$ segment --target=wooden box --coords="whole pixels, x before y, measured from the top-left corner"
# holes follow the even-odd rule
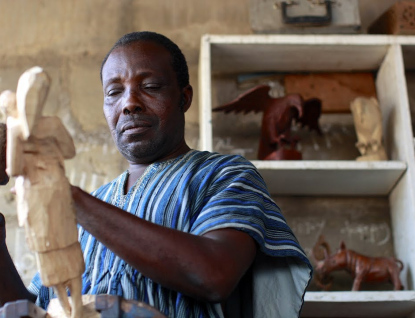
[[[323,1],[301,0],[294,1],[284,0],[250,0],[249,12],[251,28],[256,33],[277,33],[304,34],[308,33],[323,34],[335,34],[356,33],[360,31],[361,24],[360,19],[357,0],[347,0],[335,1],[327,0]]]
[[[415,35],[415,1],[398,1],[385,12],[377,19],[373,23],[368,29],[368,33],[375,34],[383,34],[406,35]]]
[[[415,317],[415,157],[411,118],[405,72],[415,61],[415,37],[374,36],[368,35],[262,35],[228,36],[205,35],[201,40],[199,71],[200,150],[217,150],[220,143],[220,152],[236,153],[244,147],[243,141],[249,138],[250,125],[261,118],[253,116],[242,118],[230,117],[222,113],[212,113],[212,108],[236,97],[237,87],[235,80],[239,75],[253,73],[294,74],[318,72],[370,72],[374,74],[376,91],[383,117],[383,135],[389,161],[359,162],[352,159],[334,160],[270,161],[251,160],[263,176],[273,197],[287,212],[288,223],[300,234],[299,226],[307,229],[307,240],[316,241],[319,234],[329,230],[336,234],[336,229],[322,228],[309,220],[329,219],[338,215],[346,214],[360,218],[368,224],[373,224],[377,203],[381,207],[383,220],[390,226],[390,237],[388,253],[402,260],[405,266],[400,277],[405,287],[404,291],[378,290],[356,292],[346,291],[323,292],[319,291],[307,291],[302,317]],[[378,251],[367,249],[360,253],[369,254]],[[354,247],[365,246],[354,240]],[[336,117],[340,124],[348,120]],[[325,215],[314,215],[314,211],[319,211]],[[226,129],[222,129],[221,121],[226,123]],[[230,137],[239,135],[241,140],[237,140]],[[339,236],[344,232],[337,230]]]
[[[284,85],[286,94],[297,93],[301,95],[305,100],[312,98],[320,98],[322,105],[322,113],[351,113],[350,104],[356,97],[377,97],[373,73],[369,72],[345,72],[339,73],[331,72],[329,73],[293,74],[288,74],[284,76]]]

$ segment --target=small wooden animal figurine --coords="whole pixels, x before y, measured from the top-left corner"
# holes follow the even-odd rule
[[[214,108],[213,111],[222,111],[226,113],[233,112],[237,113],[242,112],[246,114],[252,111],[256,113],[263,112],[260,142],[257,157],[260,160],[298,160],[302,159],[301,153],[296,150],[296,145],[299,139],[291,136],[291,127],[293,120],[300,123],[303,127],[308,125],[310,129],[314,129],[321,133],[318,123],[318,119],[321,112],[321,103],[317,98],[305,103],[299,94],[291,94],[278,98],[272,98],[269,94],[270,86],[266,85],[259,85],[242,94],[234,100],[227,104]]]
[[[352,101],[350,106],[353,116],[358,141],[357,141],[356,146],[361,154],[362,155],[356,158],[357,161],[370,161],[387,160],[387,156],[382,141],[382,116],[379,105],[376,99],[372,97],[372,98],[359,97]]]
[[[352,290],[356,291],[360,290],[361,282],[390,282],[394,285],[394,290],[402,290],[403,288],[399,275],[403,267],[403,263],[398,259],[391,257],[368,257],[351,250],[347,249],[345,244],[342,240],[339,250],[335,254],[331,255],[328,243],[327,243],[322,235],[313,250],[313,256],[317,263],[315,267],[315,272],[314,276],[317,284],[326,291],[331,287],[332,279],[329,278],[329,274],[335,271],[341,270],[345,270],[351,274],[354,279]],[[324,258],[319,257],[317,249],[320,247],[324,250]]]
[[[75,148],[71,137],[58,117],[48,117],[42,116],[42,111],[48,92],[50,84],[50,77],[39,67],[34,67],[23,73],[18,82],[16,95],[10,91],[3,92],[0,96],[0,105],[5,111],[7,115],[7,171],[10,176],[17,177],[15,185],[19,225],[25,227],[26,237],[29,247],[35,254],[38,268],[42,282],[45,286],[52,286],[67,316],[74,318],[82,317],[82,301],[81,297],[82,283],[81,277],[85,267],[81,250],[77,237],[77,228],[70,186],[64,172],[64,159],[75,157]],[[66,290],[67,286],[71,292],[72,307],[69,302]]]

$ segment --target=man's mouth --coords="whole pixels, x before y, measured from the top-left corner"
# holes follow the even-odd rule
[[[124,124],[121,128],[121,133],[126,134],[138,134],[143,133],[150,129],[153,126],[147,121],[143,121],[137,120],[139,121],[129,122]]]

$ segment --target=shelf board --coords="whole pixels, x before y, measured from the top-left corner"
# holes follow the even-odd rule
[[[406,170],[407,166],[405,162],[397,161],[373,161],[369,162],[351,161],[263,161],[255,160],[251,162],[256,166],[263,177],[271,194],[280,195],[339,195],[344,196],[379,195],[381,196],[388,195],[396,183]]]
[[[403,318],[415,313],[415,291],[359,291],[357,292],[306,292],[305,297],[305,302],[303,306],[301,317],[343,317],[387,318]]]
[[[283,71],[344,71],[373,70],[378,69],[389,47],[394,44],[402,44],[403,52],[407,67],[415,67],[412,56],[415,44],[415,36],[375,35],[290,35],[286,34],[270,35],[257,35],[205,35],[202,40],[209,43],[211,50],[212,74],[268,71],[272,69]]]
[[[332,70],[341,71],[373,70],[378,69],[390,45],[399,41],[390,36],[368,36],[364,37],[353,35],[340,37],[336,36],[282,35],[220,36],[212,35],[206,38],[210,43],[211,49],[212,73],[254,72],[274,70],[283,71],[328,71]]]

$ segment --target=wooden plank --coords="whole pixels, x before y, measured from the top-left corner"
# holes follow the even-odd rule
[[[199,114],[200,136],[200,149],[205,150],[212,151],[212,119],[211,121],[212,113],[211,109],[212,107],[212,95],[211,88],[212,90],[211,75],[211,48],[209,40],[209,36],[205,36],[201,38],[201,46],[199,58],[199,85],[200,89],[199,100]]]
[[[223,73],[259,72],[260,71],[297,72],[354,71],[366,71],[378,69],[387,51],[388,45],[363,45],[353,46],[319,44],[311,45],[300,43],[281,45],[278,44],[272,45],[262,43],[242,44],[232,44],[212,45],[212,71],[214,74]]]
[[[297,93],[301,94],[304,99],[317,98],[321,99],[322,103],[322,113],[350,113],[350,103],[357,97],[376,97],[376,90],[373,73],[371,72],[334,72],[332,73],[291,74],[284,75],[284,83],[286,94]]]
[[[415,313],[415,291],[400,291],[368,292],[360,291],[358,292],[307,292],[305,295],[305,302],[302,311],[301,317],[329,317],[333,318],[337,317],[376,318],[398,318],[407,317]]]
[[[263,177],[271,193],[277,195],[300,195],[321,196],[328,195],[351,196],[388,195],[400,178],[406,169],[406,163],[398,161],[378,161],[366,162],[344,161],[252,161]]]
[[[408,248],[408,242],[415,242],[415,233],[413,229],[415,225],[415,156],[413,144],[413,137],[410,116],[409,104],[405,78],[401,47],[397,45],[392,45],[378,73],[376,84],[381,108],[383,116],[383,123],[385,142],[390,159],[395,160],[404,160],[407,164],[408,168],[406,173],[392,192],[390,196],[391,216],[393,227],[395,251],[397,255],[406,265],[400,277],[407,277],[409,285],[413,285],[415,281],[415,277],[408,274],[415,270],[415,250],[412,248]]]
[[[408,39],[396,39],[390,36],[346,36],[286,35],[267,35],[227,36],[212,35],[206,36],[211,46],[212,73],[235,73],[267,71],[296,72],[319,71],[360,71],[375,70],[379,68],[390,44],[399,41],[408,41]]]

